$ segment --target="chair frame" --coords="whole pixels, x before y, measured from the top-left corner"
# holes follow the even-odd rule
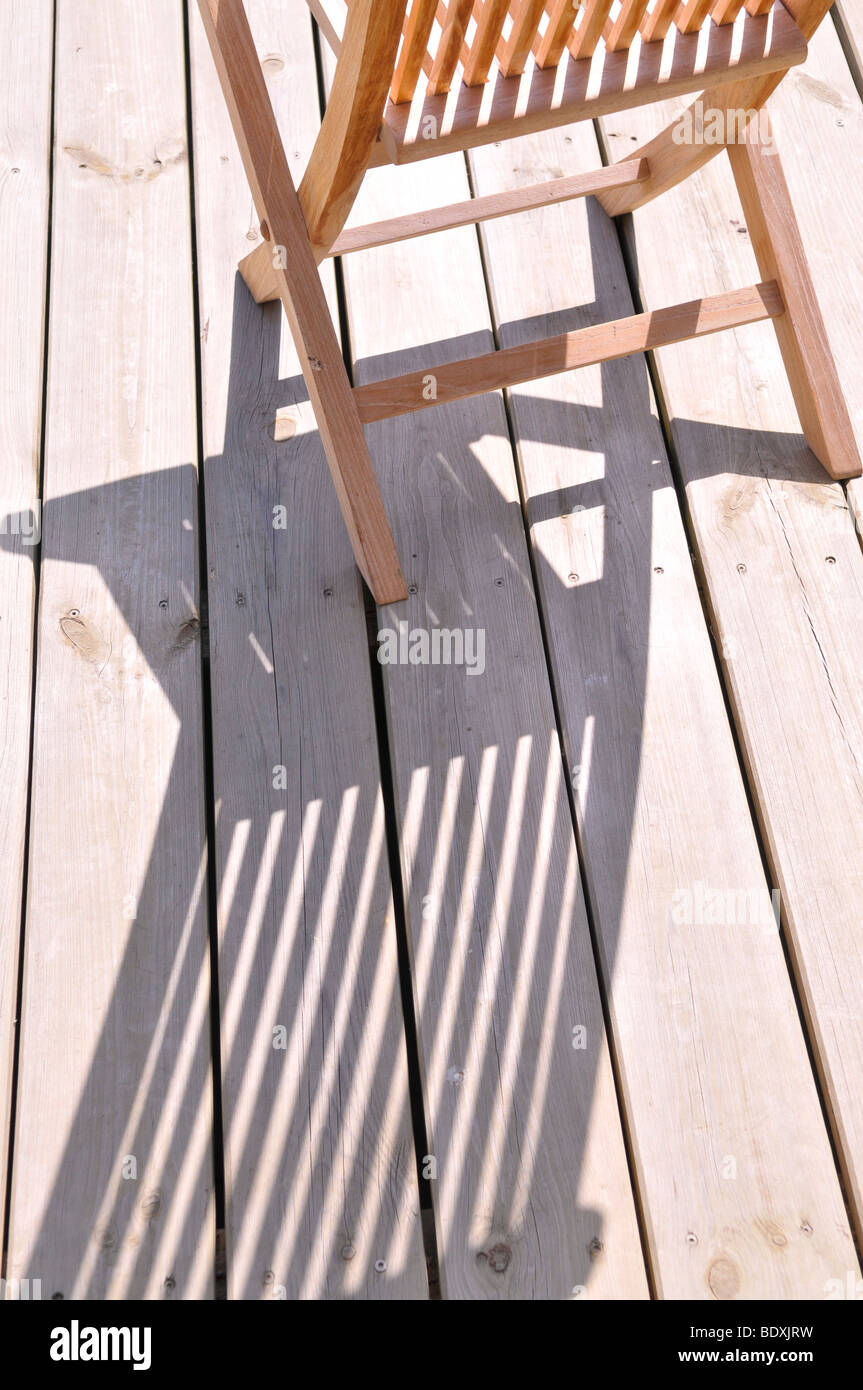
[[[608,23],[601,60],[584,51],[601,36],[582,32],[565,74],[569,96],[551,107],[540,67],[533,110],[516,115],[511,100],[525,59],[523,36],[515,26],[502,61],[490,119],[480,111],[482,86],[446,94],[465,31],[454,28],[437,72],[435,58],[422,108],[444,132],[444,113],[456,111],[446,132],[432,142],[408,139],[409,102],[388,106],[388,94],[412,93],[425,45],[423,23],[437,7],[428,0],[414,6],[419,33],[398,52],[408,0],[350,0],[332,87],[317,143],[298,189],[293,183],[242,0],[198,0],[265,240],[239,266],[256,301],[282,299],[358,566],[380,606],[408,596],[363,430],[363,424],[762,320],[773,321],[806,441],[832,479],[860,475],[860,458],[779,157],[766,147],[763,106],[791,65],[806,58],[806,43],[830,9],[832,0],[783,0],[768,31],[759,15],[770,9],[770,0],[744,0],[689,0],[670,66],[658,58],[680,0],[661,0],[641,22],[648,64],[657,63],[648,97],[625,86],[629,15],[645,8],[626,0],[613,27]],[[763,283],[437,367],[435,399],[427,399],[426,374],[414,373],[354,388],[350,383],[317,268],[322,259],[593,194],[611,216],[633,211],[687,177],[727,148]],[[728,144],[678,143],[673,124],[626,160],[600,170],[344,231],[345,223],[368,167],[416,159],[710,87],[712,108],[726,113],[726,131],[740,110],[748,115],[744,137]],[[685,24],[701,26],[708,12],[726,20],[741,13],[744,39],[734,81],[727,60],[702,62]],[[558,62],[575,3],[555,3],[538,61]],[[340,41],[321,0],[308,0],[334,46]],[[490,56],[473,43],[478,80]]]

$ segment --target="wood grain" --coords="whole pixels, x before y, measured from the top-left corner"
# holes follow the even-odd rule
[[[4,18],[0,49],[4,80],[0,88],[0,242],[7,250],[8,270],[0,282],[0,614],[0,782],[4,789],[4,808],[0,823],[0,1192],[6,1189],[19,946],[21,923],[30,731],[35,581],[39,534],[39,487],[50,160],[52,5],[49,0],[14,0]]]
[[[251,303],[233,268],[248,231],[249,191],[198,20],[192,32],[199,284],[204,335],[202,350],[215,791],[219,809],[216,844],[227,1202],[227,1274],[229,1298],[420,1299],[428,1296],[407,1091],[407,1074],[362,591],[329,481],[314,415],[302,389],[299,361],[279,304],[262,311]],[[275,109],[296,165],[302,167],[318,131],[314,53],[305,17],[276,0],[254,0],[249,9]],[[273,444],[271,418],[286,396],[294,399],[290,443]],[[325,283],[334,309],[332,269],[324,267]],[[285,1027],[285,1047],[275,1048],[273,1029]],[[285,767],[284,781],[274,787],[274,767]],[[285,524],[273,529],[281,506]]]
[[[587,885],[601,946],[613,1038],[655,1286],[662,1299],[823,1298],[825,1282],[855,1264],[847,1220],[793,998],[644,362],[633,359],[512,391],[510,401],[558,702],[564,725],[567,766],[577,769],[575,793]],[[492,298],[502,346],[525,341],[540,318],[575,327],[626,312],[632,305],[615,231],[595,204],[577,204],[483,227]],[[485,195],[514,181],[513,171],[589,168],[598,155],[592,131],[578,127],[470,156],[476,189]],[[639,244],[640,262],[654,269],[678,258],[660,254],[669,233],[654,225],[651,240]],[[756,326],[705,341],[732,345],[762,331]],[[553,278],[528,250],[539,244],[556,268]],[[699,387],[715,394],[723,375],[715,370]],[[699,229],[693,211],[668,225]]]
[[[657,354],[657,366],[731,703],[774,881],[781,892],[783,921],[858,1234],[861,1225],[863,1112],[857,1079],[863,1065],[863,1027],[858,984],[863,968],[859,927],[860,865],[863,861],[863,730],[858,677],[863,663],[863,555],[842,487],[830,482],[805,446],[777,344],[768,328],[753,328],[746,337],[668,348]],[[778,149],[794,151],[786,163],[790,192],[859,443],[863,430],[857,315],[849,309],[863,301],[863,265],[857,227],[863,206],[857,175],[863,119],[858,98],[830,24],[813,38],[808,64],[785,83],[772,104]],[[755,261],[728,163],[723,159],[633,218],[641,291],[645,303],[700,285],[715,290],[753,271]],[[641,142],[668,112],[634,113],[605,133],[612,156]],[[649,254],[669,226],[689,226],[696,233],[673,259]]]
[[[384,667],[430,1147],[438,1169],[432,1184],[444,1296],[457,1299],[640,1298],[647,1292],[578,873],[577,859],[502,401],[492,397],[376,426],[368,432],[387,499],[403,542],[411,595],[404,616],[410,627],[483,630],[486,669],[472,677],[464,665],[389,665]],[[348,259],[344,267],[357,381],[392,370],[428,367],[492,345],[482,273],[474,233],[459,229]],[[442,159],[421,170],[383,171],[366,181],[357,215],[381,219],[434,197],[442,204],[468,196],[462,162]],[[422,316],[402,310],[406,298],[424,304]]]
[[[204,885],[205,837],[197,570],[197,495],[193,319],[183,40],[179,9],[169,0],[119,0],[110,7],[58,6],[56,39],[54,181],[43,536],[20,1068],[9,1240],[9,1275],[42,1278],[43,1297],[200,1299],[212,1294],[214,1250],[208,947]]]

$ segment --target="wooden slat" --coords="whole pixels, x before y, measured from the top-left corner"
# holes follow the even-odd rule
[[[412,1136],[363,599],[296,356],[280,305],[261,312],[236,285],[235,263],[248,229],[248,188],[201,27],[195,19],[192,38],[198,269],[203,324],[202,371],[215,795],[219,808],[216,836],[225,1148],[228,1297],[243,1299],[421,1299],[427,1297]],[[291,131],[291,159],[302,168],[318,129],[315,59],[302,13],[278,0],[253,0],[249,7],[280,126]],[[300,402],[291,406],[292,440],[276,446],[270,432],[275,401],[289,380]],[[274,1050],[273,1028],[286,1028],[285,1047]],[[274,787],[273,768],[286,768],[286,782]],[[323,270],[334,311],[332,270]],[[285,508],[283,528],[273,526],[277,508]]]
[[[491,353],[446,364],[435,371],[434,394],[428,391],[428,374],[424,370],[357,387],[354,392],[362,421],[367,423],[474,396],[493,390],[623,357],[667,344],[773,318],[783,313],[783,303],[775,282],[768,283],[587,327],[572,332],[520,344]]]
[[[580,18],[578,28],[568,39],[568,48],[575,59],[588,58],[592,56],[601,38],[613,4],[613,0],[587,0],[584,12]]]
[[[6,1190],[25,838],[31,707],[36,548],[39,538],[39,462],[41,435],[46,270],[47,266],[53,11],[51,0],[14,0],[5,13],[0,45],[0,69],[5,75],[0,91],[0,239],[7,263],[0,284],[0,618],[0,669],[3,673],[0,701],[0,784],[3,788],[3,812],[0,818],[0,1192]]]
[[[654,0],[654,4],[650,14],[646,16],[642,24],[642,36],[646,43],[661,40],[665,38],[674,16],[680,5],[680,0]]]
[[[501,35],[502,27],[509,10],[509,0],[486,0],[478,14],[476,31],[465,62],[464,71],[464,82],[470,86],[484,83],[487,79]]]
[[[21,1038],[8,1259],[10,1277],[41,1277],[43,1298],[201,1299],[212,1295],[215,1240],[209,1046],[209,957],[206,913],[204,782],[197,585],[197,496],[193,310],[182,15],[172,0],[119,0],[109,7],[57,6],[53,201],[44,514]]]
[[[713,0],[686,0],[682,4],[679,12],[675,17],[675,24],[682,33],[691,33],[700,29],[710,10]]]
[[[628,165],[623,162],[612,170],[607,168],[481,198],[471,198],[447,207],[390,219],[379,223],[345,230],[332,249],[331,255],[339,256],[459,226],[472,225],[478,221],[508,216],[537,207],[592,195],[602,189],[621,182],[642,181],[649,177],[649,167],[645,161],[636,161]]]
[[[462,44],[467,26],[471,16],[473,0],[448,0],[446,19],[429,75],[427,89],[430,95],[440,95],[448,92],[460,57]]]
[[[398,103],[412,100],[421,71],[435,17],[437,0],[414,0],[405,22],[403,40],[396,67],[390,94],[392,102]]]
[[[579,0],[555,0],[549,7],[549,21],[544,34],[537,45],[536,54],[537,65],[541,68],[557,65],[565,51],[579,8]]]
[[[505,415],[499,398],[491,397],[425,417],[387,422],[368,431],[387,499],[406,543],[413,594],[403,615],[411,626],[483,629],[486,670],[476,677],[455,665],[385,665],[390,746],[395,779],[431,1151],[438,1167],[433,1189],[443,1292],[448,1298],[571,1298],[643,1297],[646,1291],[584,911],[577,881],[577,863],[529,574]],[[435,366],[471,346],[483,351],[492,345],[480,258],[474,232],[463,228],[347,260],[345,279],[357,378],[366,383],[383,355],[390,370]],[[441,160],[422,170],[389,171],[364,186],[357,212],[368,218],[385,218],[434,198],[443,204],[469,195],[462,160]],[[424,315],[403,313],[400,287],[408,284]],[[586,1027],[587,1048],[573,1049],[573,1027]]]
[[[510,407],[569,767],[578,767],[575,789],[585,873],[607,981],[611,1023],[649,1255],[658,1297],[672,1299],[823,1299],[838,1270],[855,1268],[847,1221],[768,897],[766,883],[643,360],[633,359],[510,392]],[[503,345],[523,343],[544,314],[574,325],[632,309],[615,230],[589,203],[482,228],[492,299]],[[593,132],[584,126],[524,142],[518,167],[589,168],[597,157]],[[511,152],[491,147],[471,157],[474,184],[485,195],[514,181]],[[652,269],[665,260],[669,224],[683,230],[699,226],[694,210],[685,222],[657,204],[657,228],[651,241],[639,243],[639,264]],[[700,381],[697,395],[719,415],[726,384],[745,380],[726,363]],[[712,343],[737,352],[763,330],[710,339],[688,351],[707,353]],[[729,441],[718,428],[712,463],[728,467]],[[760,891],[761,910],[734,908],[748,890]],[[725,535],[737,516],[733,491],[718,532]],[[726,209],[713,209],[710,225],[727,229]],[[712,906],[696,904],[699,881]],[[742,239],[730,228],[719,233],[722,242]],[[777,620],[772,629],[781,644],[785,624]],[[756,617],[753,640],[764,633]]]
[[[724,339],[662,351],[656,360],[683,482],[739,737],[774,879],[781,892],[784,925],[858,1235],[863,1231],[863,1106],[857,1079],[863,1070],[863,1030],[858,982],[863,974],[860,903],[863,850],[863,722],[859,694],[863,654],[863,555],[842,487],[830,483],[805,446],[774,332],[755,328],[748,343]],[[858,175],[863,113],[831,24],[813,38],[807,67],[789,78],[771,104],[788,182],[859,441],[863,441],[863,401],[857,324],[848,307],[863,296],[863,256],[859,236],[863,194]],[[730,169],[723,158],[656,204],[633,215],[644,298],[691,292],[694,283],[716,291],[755,265]],[[614,121],[608,147],[622,154],[649,137],[667,112],[642,111]],[[699,241],[685,240],[676,258],[647,255],[669,225],[700,227]]]
[[[767,14],[771,9],[775,0],[745,0],[747,12],[751,15],[755,16]]]
[[[806,43],[783,6],[769,19],[748,19],[741,28],[718,27],[705,51],[698,34],[668,36],[674,53],[670,60],[662,44],[645,44],[639,56],[636,93],[628,52],[598,55],[595,63],[569,62],[561,82],[556,69],[534,71],[526,95],[521,78],[497,78],[491,97],[486,89],[462,87],[455,100],[432,96],[414,108],[390,107],[385,116],[387,134],[396,148],[377,147],[370,163],[404,163],[440,154],[626,109],[635,101],[650,103],[668,96],[717,88],[725,94],[750,90],[750,79],[761,73],[782,71],[805,60]],[[692,148],[669,139],[661,146],[664,168],[672,150],[690,159]],[[603,203],[616,198],[638,200],[638,195],[628,190],[603,195]],[[709,145],[710,155],[697,146],[698,157],[706,161],[717,148]],[[428,138],[429,128],[439,132],[435,138]],[[728,82],[734,76],[745,80]]]
[[[613,52],[622,49],[628,49],[638,32],[647,7],[647,0],[622,0],[621,9],[605,41],[607,50]]]
[[[520,0],[520,3],[513,7],[513,21],[511,31],[506,41],[500,64],[501,71],[506,77],[522,73],[533,46],[539,23],[545,11],[545,0]]]
[[[743,0],[714,0],[713,8],[710,12],[712,20],[718,24],[733,23],[743,6]]]

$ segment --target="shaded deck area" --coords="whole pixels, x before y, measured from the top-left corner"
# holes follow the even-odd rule
[[[0,674],[0,1158],[4,1273],[64,1299],[826,1299],[859,1288],[863,1215],[863,484],[830,482],[805,445],[769,322],[368,426],[367,434],[410,591],[408,602],[377,611],[355,568],[281,306],[255,306],[235,267],[261,238],[196,7],[169,0],[10,0],[0,112]],[[727,159],[721,155],[685,185],[615,223],[590,199],[358,253],[321,267],[356,385],[753,283],[759,277]],[[863,19],[853,0],[841,0],[769,106],[859,443],[863,446]],[[668,103],[368,176],[352,225],[579,173],[633,152],[675,113]],[[301,0],[248,0],[248,10],[293,169],[301,173],[318,128],[329,59]]]

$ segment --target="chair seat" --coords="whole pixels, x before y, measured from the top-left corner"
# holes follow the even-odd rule
[[[688,34],[671,25],[662,39],[647,40],[638,33],[627,48],[609,49],[609,30],[590,57],[575,58],[566,51],[556,66],[541,68],[530,58],[523,73],[505,77],[498,64],[492,64],[487,80],[470,86],[460,78],[457,65],[449,91],[430,92],[428,78],[420,75],[412,101],[388,101],[370,165],[401,164],[582,120],[772,72],[779,72],[806,60],[807,40],[779,0],[769,13],[754,15],[742,9],[733,23],[718,25],[710,21]]]

